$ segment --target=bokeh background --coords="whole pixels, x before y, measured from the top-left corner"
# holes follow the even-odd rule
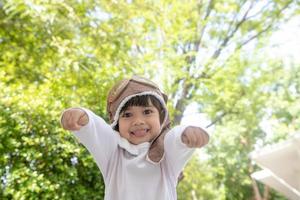
[[[249,153],[266,145],[286,139],[300,130],[300,103],[299,19],[300,4],[298,0],[150,0],[143,1],[67,0],[0,0],[0,6],[0,199],[6,200],[49,199],[103,199],[104,187],[101,175],[89,153],[77,142],[72,134],[61,129],[59,121],[61,112],[66,108],[74,106],[87,107],[107,120],[105,102],[108,90],[117,80],[133,75],[140,75],[151,79],[159,84],[169,97],[168,106],[173,124],[179,124],[184,117],[200,114],[212,131],[209,145],[195,154],[184,171],[185,178],[178,184],[178,200],[246,200],[287,199],[281,194],[254,180],[249,175],[260,168],[251,161]]]

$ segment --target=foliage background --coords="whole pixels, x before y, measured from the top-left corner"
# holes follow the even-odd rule
[[[103,199],[104,191],[104,184],[100,173],[88,152],[78,143],[71,134],[60,128],[59,119],[61,112],[66,108],[73,106],[82,106],[87,107],[105,118],[105,100],[107,92],[111,85],[121,78],[135,74],[142,75],[158,82],[169,95],[169,107],[174,124],[178,124],[182,119],[184,111],[189,104],[196,102],[198,106],[197,112],[206,113],[214,130],[210,144],[197,156],[193,158],[185,170],[185,178],[178,186],[178,199],[255,199],[254,188],[258,185],[261,199],[286,199],[272,189],[267,196],[263,195],[266,187],[250,178],[250,174],[258,168],[249,160],[249,153],[257,148],[287,138],[299,129],[300,115],[299,99],[300,93],[299,63],[272,57],[268,54],[269,40],[273,33],[291,18],[299,14],[299,1],[295,0],[284,1],[278,0],[256,1],[252,0],[152,1],[89,1],[55,0],[51,1],[39,0],[1,0],[0,5],[0,168],[0,199]],[[268,134],[261,126],[261,122],[272,123],[272,132]]]

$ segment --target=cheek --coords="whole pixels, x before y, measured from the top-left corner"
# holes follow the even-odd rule
[[[160,120],[155,120],[154,122],[156,129],[156,130],[160,131],[161,127],[161,125]]]
[[[126,125],[126,121],[124,119],[120,119],[118,122],[120,128],[123,127],[127,126]]]
[[[127,128],[127,124],[124,122],[120,120],[119,121],[119,131],[121,135],[122,133],[126,132]]]

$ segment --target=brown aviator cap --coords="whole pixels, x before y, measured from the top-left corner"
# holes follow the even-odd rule
[[[156,97],[160,102],[165,110],[165,116],[163,116],[165,122],[167,118],[167,108],[166,110],[167,96],[163,93],[162,93],[156,84],[149,80],[148,79],[136,76],[131,77],[133,78],[128,79],[124,79],[119,82],[113,86],[108,95],[107,102],[107,110],[109,117],[110,122],[113,128],[116,126],[119,116],[121,110],[125,103],[129,101],[132,97],[144,95],[152,95]]]

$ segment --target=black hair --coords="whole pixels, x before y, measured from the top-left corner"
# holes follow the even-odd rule
[[[122,108],[119,114],[120,114],[132,106],[141,106],[146,107],[151,105],[151,104],[159,111],[160,123],[162,124],[165,117],[165,110],[161,103],[155,96],[151,95],[142,95],[140,96],[136,96],[132,98],[127,102],[125,104]],[[119,131],[119,125],[118,123],[115,127],[115,130]]]

